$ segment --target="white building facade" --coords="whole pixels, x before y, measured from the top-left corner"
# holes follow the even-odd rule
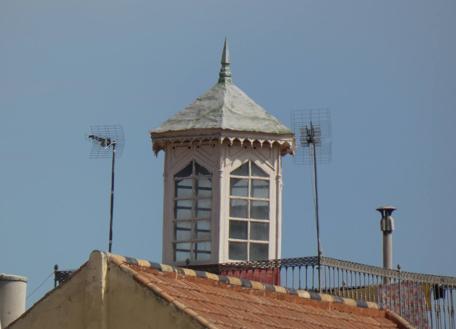
[[[168,264],[185,265],[210,264],[229,262],[281,258],[281,198],[282,192],[281,157],[294,151],[294,135],[289,129],[258,105],[232,83],[228,50],[225,40],[218,83],[193,103],[151,132],[154,152],[165,151],[164,167],[163,262]]]

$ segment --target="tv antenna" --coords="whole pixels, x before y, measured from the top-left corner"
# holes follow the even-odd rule
[[[116,155],[121,157],[124,145],[124,135],[122,127],[119,125],[98,125],[90,127],[90,133],[86,136],[92,143],[92,148],[89,154],[89,158],[111,158],[111,182],[110,205],[109,232],[109,244],[108,249],[110,253],[112,251],[113,229],[114,192],[115,172],[115,165]]]
[[[293,129],[298,141],[298,146],[295,158],[295,162],[299,164],[311,165],[313,168],[312,181],[313,179],[313,188],[314,210],[316,229],[317,251],[318,277],[318,289],[321,290],[321,272],[320,274],[322,252],[320,238],[319,211],[318,182],[317,167],[317,163],[327,163],[331,161],[330,118],[330,113],[328,109],[316,109],[310,110],[293,111],[292,118]]]

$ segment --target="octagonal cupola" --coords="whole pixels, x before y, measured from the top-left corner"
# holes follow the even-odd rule
[[[166,121],[159,128],[150,131],[155,154],[161,150],[165,152],[164,168],[163,261],[169,264],[200,264],[280,258],[281,222],[281,156],[294,153],[294,136],[291,130],[257,104],[232,82],[229,51],[225,39],[218,82],[190,105]]]

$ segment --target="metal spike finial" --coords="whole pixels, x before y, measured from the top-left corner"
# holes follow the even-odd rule
[[[219,75],[219,79],[218,82],[221,83],[231,83],[232,81],[231,76],[232,78],[230,67],[230,58],[228,45],[227,40],[227,38],[225,38],[221,61],[221,67]]]
[[[225,37],[223,50],[222,55],[221,63],[224,64],[230,64],[230,58],[229,51],[227,43],[227,38]]]

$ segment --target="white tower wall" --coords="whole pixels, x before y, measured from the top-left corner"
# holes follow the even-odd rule
[[[212,173],[212,208],[211,229],[212,255],[210,260],[204,263],[214,263],[219,261],[216,256],[218,252],[218,243],[214,243],[219,240],[218,218],[220,217],[218,204],[220,199],[220,158],[222,147],[218,144],[213,143],[211,144],[172,146],[168,146],[165,151],[164,178],[163,235],[163,261],[167,264],[174,264],[174,251],[173,247],[174,233],[174,226],[173,222],[174,216],[174,195],[175,191],[174,180],[174,175],[194,160]]]
[[[225,148],[225,154],[222,168],[223,172],[221,185],[222,189],[220,209],[221,214],[220,221],[220,242],[219,263],[230,262],[228,248],[229,225],[230,177],[231,172],[249,160],[254,163],[269,175],[269,252],[268,250],[269,259],[277,259],[281,257],[281,189],[282,185],[281,166],[281,157],[279,145],[249,146],[243,146],[236,144]]]
[[[201,262],[192,262],[192,265],[204,263],[212,264],[230,261],[228,252],[230,185],[230,173],[245,162],[250,161],[254,163],[269,175],[269,213],[269,247],[268,254],[270,259],[281,258],[281,191],[282,187],[281,164],[281,155],[280,146],[276,144],[242,146],[240,142],[225,143],[214,143],[187,145],[169,146],[165,149],[164,178],[163,255],[163,261],[168,264],[185,265],[184,263],[175,263],[173,246],[174,234],[174,196],[175,190],[174,181],[174,175],[194,160],[212,173],[212,205],[211,228],[211,259]]]

